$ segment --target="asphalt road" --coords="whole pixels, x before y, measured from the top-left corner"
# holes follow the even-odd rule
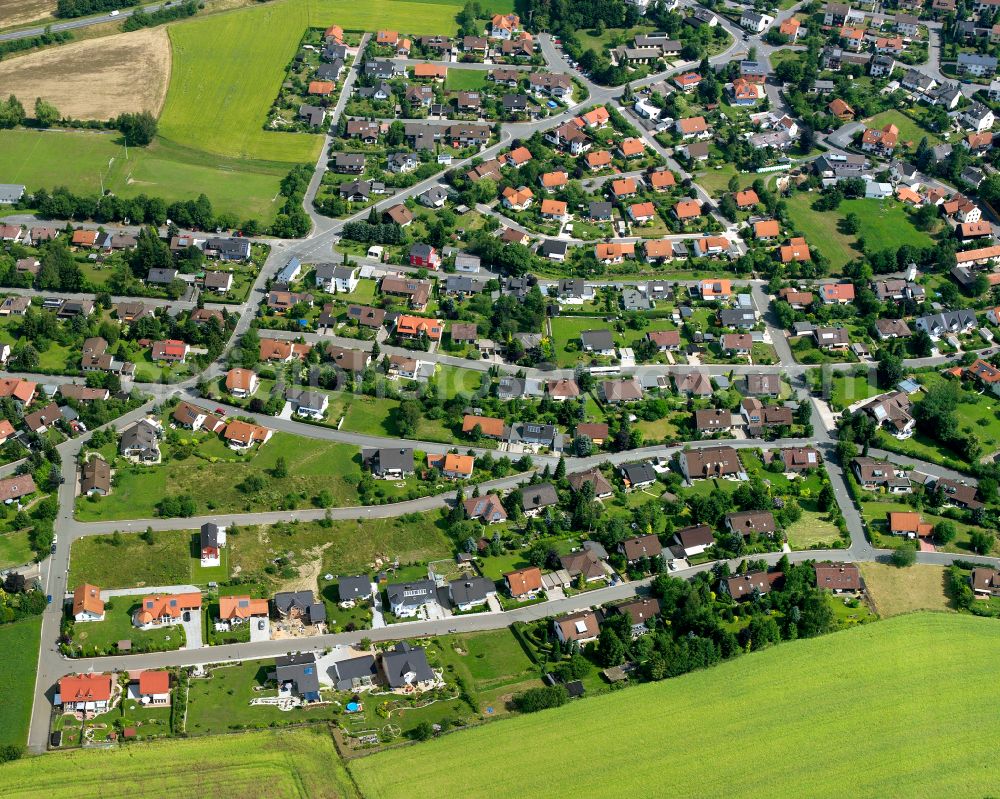
[[[46,26],[35,26],[0,34],[0,41],[11,41],[40,35],[45,33],[47,29],[53,32],[71,31],[86,27],[115,21],[122,22],[139,10],[152,13],[167,5],[171,4],[167,3],[157,3],[135,8],[120,9],[118,14],[108,13],[92,16],[70,19],[65,21],[52,23]]]

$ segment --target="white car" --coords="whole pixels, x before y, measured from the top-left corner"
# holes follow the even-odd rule
[[[113,17],[117,16],[120,14],[120,10],[115,10],[111,11],[109,15]]]

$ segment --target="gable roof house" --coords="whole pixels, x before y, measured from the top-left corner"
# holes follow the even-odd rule
[[[769,511],[746,511],[740,512],[727,513],[724,518],[724,523],[727,530],[741,535],[745,538],[756,533],[771,536],[776,532],[777,528],[773,514]]]
[[[533,597],[542,591],[542,575],[539,568],[532,566],[504,574],[504,579],[508,592],[512,598],[521,600]]]
[[[425,606],[434,607],[438,606],[437,591],[437,586],[434,580],[426,579],[403,583],[388,584],[386,591],[392,614],[400,618],[415,618]]]
[[[302,652],[275,657],[275,679],[279,686],[279,693],[291,694],[299,697],[306,702],[319,702],[321,697],[320,693],[319,672],[315,653],[309,652]]]
[[[715,541],[711,528],[704,524],[686,527],[675,531],[674,538],[686,558],[701,554],[714,545]]]
[[[399,479],[413,474],[415,470],[414,463],[414,453],[412,448],[394,447],[362,449],[362,461],[371,471],[374,477],[386,479]]]
[[[587,610],[554,619],[553,624],[558,639],[563,643],[574,642],[581,645],[597,639],[600,633],[600,628],[598,620],[594,612]]]
[[[389,686],[392,690],[406,692],[427,690],[438,684],[438,679],[430,667],[423,648],[415,647],[404,641],[399,643],[392,649],[382,654],[381,658],[382,668]]]
[[[739,459],[737,451],[732,446],[720,446],[694,449],[682,451],[678,457],[682,474],[688,480],[723,477],[732,477],[738,479],[746,479],[746,474]]]
[[[73,592],[72,611],[73,617],[76,622],[103,621],[105,617],[105,603],[100,594],[100,589],[96,586],[85,583],[78,586]]]

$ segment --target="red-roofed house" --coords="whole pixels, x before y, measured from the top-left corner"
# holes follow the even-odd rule
[[[63,677],[59,680],[57,705],[61,704],[63,712],[84,715],[96,715],[106,712],[112,705],[112,699],[115,684],[110,673],[88,673]]]
[[[188,344],[179,340],[161,340],[153,343],[151,347],[151,359],[154,361],[162,361],[178,363],[184,363],[189,350]]]

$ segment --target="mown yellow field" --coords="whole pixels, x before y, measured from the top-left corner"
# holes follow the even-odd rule
[[[149,111],[158,116],[163,104],[170,77],[171,50],[166,28],[158,27],[96,39],[76,42],[0,61],[0,82],[4,95],[16,94],[30,114],[36,98],[40,97],[54,104],[64,117],[86,120],[106,120],[124,112]]]

